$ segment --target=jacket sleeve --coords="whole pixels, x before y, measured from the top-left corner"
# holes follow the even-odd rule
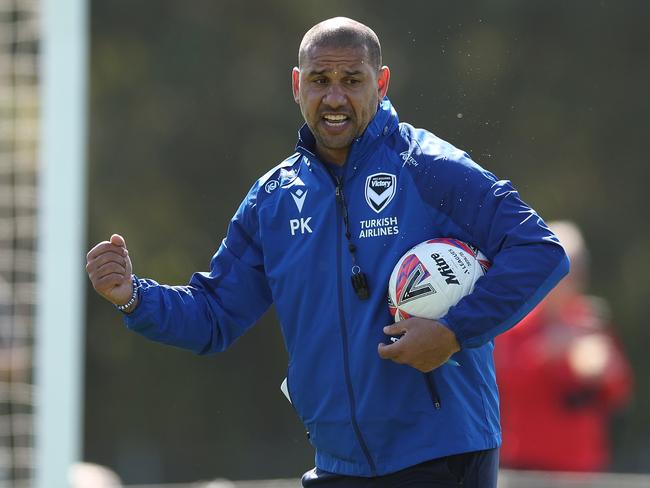
[[[227,235],[212,259],[209,273],[195,273],[187,286],[168,286],[146,279],[140,280],[141,288],[140,303],[131,314],[125,314],[124,321],[128,328],[136,331],[151,340],[191,350],[199,354],[222,351],[254,324],[268,308],[272,301],[264,270],[262,250],[260,244],[256,202],[256,187],[253,187],[229,224]]]
[[[449,310],[441,322],[453,330],[461,347],[479,347],[516,324],[551,290],[568,271],[569,263],[564,250],[557,239],[534,210],[524,203],[509,181],[499,181],[464,154],[460,157],[444,158],[433,163],[435,176],[442,175],[433,186],[435,196],[429,198],[432,203],[452,220],[458,237],[475,245],[488,257],[492,264],[486,275],[477,281],[474,291]]]

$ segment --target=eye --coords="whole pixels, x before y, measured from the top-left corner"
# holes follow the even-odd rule
[[[321,77],[320,77],[312,80],[313,83],[318,84],[325,84],[328,82],[327,78]]]
[[[362,80],[355,78],[348,78],[347,80],[346,78],[346,83],[350,85],[356,85],[362,82],[360,81]]]

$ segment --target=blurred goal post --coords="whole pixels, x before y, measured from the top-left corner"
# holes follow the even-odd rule
[[[81,458],[81,409],[84,229],[86,54],[86,0],[0,0],[0,488],[67,486],[66,476],[69,465]]]
[[[86,21],[85,0],[0,0],[0,488],[67,486],[66,476],[69,465],[81,457],[81,406],[83,295],[85,102],[86,94]]]
[[[36,265],[37,159],[39,120],[39,95],[38,56],[40,36],[38,2],[23,0],[0,0],[0,487],[20,488],[30,486],[33,476],[34,410],[33,361]]]
[[[36,386],[35,459],[35,488],[67,486],[67,470],[72,463],[81,460],[83,414],[82,403],[84,296],[85,216],[86,85],[87,73],[87,0],[41,0],[41,48],[40,63],[41,87],[40,148],[37,267],[38,271],[37,298],[35,381]]]

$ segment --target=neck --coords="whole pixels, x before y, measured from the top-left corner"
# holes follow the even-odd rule
[[[349,148],[335,149],[328,149],[321,146],[317,143],[316,146],[316,154],[322,161],[340,166],[343,166],[346,162],[349,151]]]

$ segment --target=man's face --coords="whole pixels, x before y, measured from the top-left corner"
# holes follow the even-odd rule
[[[317,46],[309,50],[300,68],[293,68],[292,83],[294,99],[300,106],[303,117],[316,139],[316,152],[330,163],[344,164],[350,147],[354,139],[360,136],[376,113],[378,104],[388,90],[389,72],[388,67],[382,67],[378,72],[368,61],[367,53],[365,47],[349,47],[341,48]]]

